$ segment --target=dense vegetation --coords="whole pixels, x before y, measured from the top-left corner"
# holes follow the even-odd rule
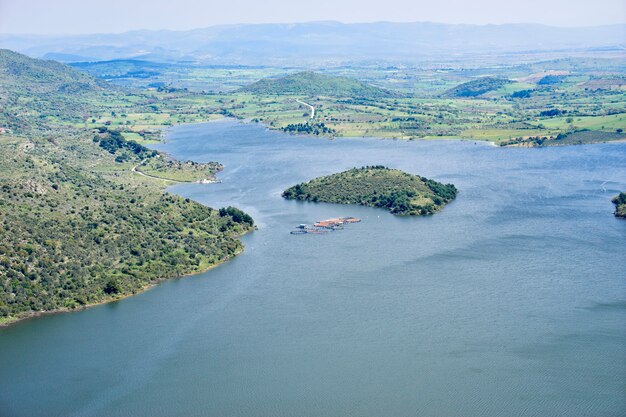
[[[450,97],[476,97],[484,94],[490,91],[499,89],[507,84],[512,83],[512,81],[504,78],[492,77],[483,77],[478,79],[463,83],[447,91],[446,95]]]
[[[110,296],[132,294],[151,284],[167,278],[194,272],[236,254],[242,248],[235,236],[248,229],[251,224],[242,225],[239,217],[217,211],[180,197],[158,193],[154,189],[115,183],[71,165],[50,155],[55,146],[37,143],[33,149],[19,151],[21,144],[14,144],[9,155],[3,152],[0,161],[1,180],[0,197],[1,216],[0,251],[0,274],[2,278],[0,296],[0,317],[16,316],[33,311],[46,311],[64,308],[74,308],[104,300]]]
[[[511,94],[511,98],[530,98],[533,92],[533,90],[529,89],[525,90],[522,90],[516,91]]]
[[[254,227],[254,222],[251,216],[241,210],[235,207],[229,206],[221,209],[219,211],[220,216],[232,219],[233,222],[244,225],[247,227]]]
[[[99,144],[100,147],[106,150],[110,153],[117,156],[115,157],[116,162],[122,162],[132,160],[140,160],[157,157],[158,153],[134,141],[125,139],[119,131],[110,130],[105,127],[102,127],[98,129],[99,134],[93,136],[93,141]]]
[[[615,214],[616,217],[626,218],[626,192],[621,192],[619,195],[613,198],[612,202],[616,205]]]
[[[382,166],[368,166],[314,179],[308,182],[296,185],[286,190],[282,194],[284,198],[307,201],[346,204],[356,204],[374,207],[387,208],[392,214],[407,215],[419,215],[432,214],[440,210],[449,202],[455,198],[457,190],[453,184],[443,184],[433,180]]]
[[[164,279],[201,271],[238,253],[243,248],[237,237],[252,228],[254,222],[248,215],[235,208],[215,210],[162,191],[163,182],[131,172],[131,168],[143,160],[145,168],[169,176],[205,178],[221,168],[218,163],[200,164],[175,161],[125,137],[116,127],[85,123],[85,119],[99,119],[106,108],[107,115],[123,113],[114,105],[126,99],[118,90],[107,91],[91,78],[58,63],[31,59],[8,51],[0,51],[1,72],[0,157],[0,323],[39,312],[76,308],[133,294]]]
[[[549,85],[558,84],[562,82],[564,80],[565,76],[561,75],[547,75],[540,79],[537,83],[539,85]]]
[[[317,123],[307,122],[305,123],[289,124],[281,128],[282,131],[290,133],[322,135],[333,134],[334,130],[328,127],[323,123]]]
[[[372,86],[351,78],[326,75],[313,72],[301,72],[278,78],[265,78],[243,88],[241,91],[259,94],[294,95],[341,97],[361,97],[370,98],[392,97],[396,94],[378,87]]]

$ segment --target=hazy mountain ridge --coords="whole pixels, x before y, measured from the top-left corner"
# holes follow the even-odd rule
[[[36,57],[47,57],[69,61],[94,61],[130,58],[164,62],[187,61],[202,63],[268,63],[289,62],[294,59],[340,61],[371,59],[417,59],[425,55],[458,54],[504,51],[539,51],[594,48],[623,49],[626,37],[626,25],[614,25],[573,28],[554,27],[535,24],[476,25],[456,25],[424,22],[408,23],[393,23],[387,22],[348,24],[336,22],[312,22],[291,24],[253,24],[217,26],[186,31],[134,31],[117,34],[103,34],[64,36],[0,35],[0,45]]]

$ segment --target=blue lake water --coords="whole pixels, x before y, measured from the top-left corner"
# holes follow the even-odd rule
[[[626,221],[614,218],[610,198],[626,188],[626,143],[535,149],[502,149],[483,143],[452,141],[399,141],[372,139],[328,139],[282,135],[254,124],[222,121],[174,128],[160,149],[182,159],[223,162],[220,184],[183,184],[169,190],[213,207],[234,205],[253,215],[260,229],[244,237],[245,253],[206,273],[165,283],[136,297],[79,312],[32,319],[0,331],[0,416],[626,416]],[[439,213],[428,217],[396,217],[381,209],[284,201],[280,191],[303,180],[357,166],[381,164],[454,184],[461,190],[456,200]],[[338,216],[356,216],[364,221],[325,235],[289,235],[295,225]]]

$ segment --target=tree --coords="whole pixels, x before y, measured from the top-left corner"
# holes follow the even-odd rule
[[[106,294],[111,295],[121,293],[122,289],[118,281],[114,278],[110,278],[106,283],[103,289],[103,290]]]

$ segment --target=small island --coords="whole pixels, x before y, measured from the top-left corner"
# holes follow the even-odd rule
[[[382,166],[368,166],[360,168],[355,168],[342,172],[317,178],[305,183],[298,184],[285,190],[282,195],[285,199],[343,204],[355,204],[388,209],[392,214],[401,215],[426,215],[438,212],[449,202],[455,198],[457,193],[457,188],[451,184],[445,184],[426,178]]]
[[[612,201],[616,206],[615,212],[614,213],[616,217],[622,218],[626,218],[626,192],[621,192],[621,193],[613,198]]]

